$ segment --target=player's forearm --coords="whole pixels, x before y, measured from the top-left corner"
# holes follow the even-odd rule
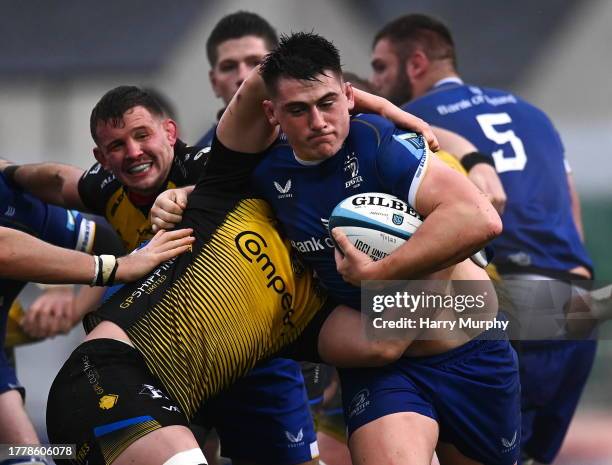
[[[33,164],[6,166],[4,170],[5,175],[13,182],[45,202],[54,204],[69,208],[73,208],[83,210],[84,206],[81,201],[78,192],[78,181],[83,171],[73,166],[55,163],[37,163]]]
[[[436,151],[439,149],[439,143],[430,126],[423,120],[409,113],[404,111],[386,99],[354,88],[353,93],[355,105],[353,109],[357,112],[371,113],[378,114],[391,121],[398,127],[422,133],[428,143],[431,150]]]
[[[25,281],[32,281],[51,284],[55,283],[62,284],[72,283],[79,284],[90,284],[94,275],[94,263],[91,255],[55,246],[47,243],[25,233],[7,228],[0,227],[0,277]]]
[[[277,127],[271,125],[263,110],[262,102],[268,98],[268,93],[263,80],[259,72],[259,67],[255,67],[237,91],[222,116],[217,127],[217,137],[222,144],[232,150],[248,153],[256,153],[265,150],[274,140],[278,131]]]
[[[415,279],[458,263],[469,257],[476,252],[501,233],[501,221],[497,213],[489,202],[484,199],[476,204],[469,201],[457,201],[450,204],[441,204],[433,211],[410,239],[396,251],[384,259],[376,263],[377,279]]]

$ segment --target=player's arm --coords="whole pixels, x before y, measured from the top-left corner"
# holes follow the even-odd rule
[[[68,165],[56,163],[41,163],[21,165],[6,164],[0,165],[0,169],[10,181],[44,201],[71,209],[86,210],[78,192],[78,183],[83,173],[83,169]]]
[[[438,140],[442,149],[452,154],[466,169],[469,178],[488,198],[500,215],[504,211],[507,200],[506,194],[502,184],[493,164],[492,158],[483,154],[479,154],[477,148],[469,141],[457,133],[438,127],[433,126],[432,129]],[[490,163],[484,161],[490,161]]]
[[[268,98],[264,82],[259,72],[259,67],[255,67],[237,91],[222,116],[216,130],[217,137],[224,146],[233,151],[247,153],[258,153],[268,148],[274,141],[277,136],[279,128],[270,124],[263,110],[262,102]]]
[[[414,206],[417,211],[426,218],[414,235],[393,253],[381,260],[374,262],[366,255],[352,247],[345,235],[337,228],[332,231],[336,241],[345,254],[336,256],[338,270],[348,282],[359,285],[362,280],[414,279],[442,269],[460,262],[479,250],[502,231],[501,219],[489,201],[474,185],[463,176],[434,157],[429,157],[427,168],[415,195]]]
[[[567,174],[567,180],[569,189],[571,205],[573,219],[582,242],[584,243],[584,232],[582,219],[581,206],[580,198],[576,189],[572,174],[569,171]]]
[[[85,253],[55,246],[40,240],[23,232],[0,226],[0,277],[24,281],[32,281],[44,283],[64,283],[87,284],[94,282],[100,271],[96,272],[96,257]],[[130,282],[143,276],[161,263],[186,251],[194,241],[189,228],[170,232],[160,232],[145,247],[130,255],[118,258],[115,278],[115,282]]]
[[[397,126],[406,129],[421,133],[426,139],[431,150],[436,151],[441,147],[437,138],[437,134],[433,131],[431,126],[423,120],[401,109],[386,99],[382,97],[374,95],[356,88],[352,88],[355,103],[354,110],[358,113],[371,113],[378,114],[391,121]]]

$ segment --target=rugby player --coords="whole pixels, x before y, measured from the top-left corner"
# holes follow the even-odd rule
[[[317,441],[299,364],[292,360],[278,358],[261,363],[229,389],[206,405],[207,424],[214,425],[221,441],[222,456],[229,457],[238,465],[241,458],[249,461],[263,464],[272,461],[278,464],[291,465],[311,461],[316,462]],[[224,16],[213,28],[206,42],[206,52],[210,67],[208,75],[211,86],[216,96],[222,100],[224,107],[216,113],[218,119],[248,74],[278,42],[276,31],[265,19],[255,13],[240,11]],[[211,146],[217,124],[214,124],[198,142],[196,146]],[[302,440],[297,442],[291,440],[301,432]],[[307,397],[318,395],[309,389]]]
[[[107,232],[77,212],[45,204],[35,198],[16,189],[7,182],[4,175],[0,174],[0,346],[4,346],[8,312],[15,299],[28,281],[51,283],[95,283],[97,278],[103,279],[102,271],[98,267],[98,257],[89,255],[112,252],[113,243]],[[7,444],[34,444],[39,442],[37,435],[25,411],[23,404],[25,390],[18,381],[14,369],[8,362],[3,349],[0,353],[0,442]],[[185,237],[189,230],[157,237],[147,248],[132,256],[116,259],[107,254],[103,256],[103,261],[111,267],[105,274],[107,281],[115,263],[114,278],[115,282],[124,282],[140,277],[161,263],[184,251],[192,239]],[[69,321],[69,328],[75,322]]]
[[[506,91],[470,85],[463,82],[457,70],[454,42],[450,30],[436,18],[414,14],[399,17],[382,28],[374,38],[372,58],[372,82],[380,94],[399,103],[410,102],[403,107],[433,124],[461,134],[476,146],[479,152],[462,158],[462,163],[470,171],[489,165],[497,170],[509,200],[503,215],[504,233],[492,243],[495,254],[495,263],[519,311],[518,320],[531,323],[520,328],[519,354],[522,390],[522,445],[524,456],[542,463],[551,463],[557,455],[591,369],[596,350],[596,341],[559,341],[567,336],[557,322],[564,320],[562,307],[546,317],[542,311],[552,306],[545,300],[530,300],[539,290],[552,285],[556,294],[571,297],[571,284],[576,286],[592,277],[592,263],[584,246],[579,202],[560,137],[549,118],[541,110],[517,96]]]
[[[183,223],[193,226],[196,241],[193,251],[159,267],[145,279],[121,289],[84,322],[89,332],[85,343],[75,350],[58,375],[51,389],[47,414],[50,441],[78,443],[77,460],[92,463],[179,463],[198,464],[205,460],[187,424],[200,414],[205,401],[227,387],[257,363],[293,341],[310,323],[315,338],[331,304],[326,302],[307,268],[289,253],[290,248],[274,228],[270,209],[265,202],[253,196],[250,186],[250,176],[257,158],[250,155],[236,157],[224,147],[236,134],[236,125],[225,134],[223,118],[218,128],[219,144],[213,143],[206,169],[190,197]],[[138,153],[138,143],[169,140],[174,132],[172,122],[146,114],[142,105],[134,107],[124,87],[109,92],[120,109],[100,120],[100,104],[92,113],[92,135],[110,156],[110,164],[119,164],[113,152]],[[145,159],[123,164],[118,176],[135,177],[143,189],[152,185],[143,173],[159,173],[161,163],[147,151]],[[28,173],[20,168],[13,173],[16,180]],[[357,317],[352,320],[358,328],[361,320]],[[302,441],[298,431],[294,442]],[[377,345],[364,340],[364,346]]]
[[[317,35],[300,33],[281,40],[281,45],[267,57],[261,68],[267,92],[257,74],[253,74],[238,92],[243,111],[231,112],[236,132],[228,153],[263,151],[258,158],[264,157],[253,173],[256,186],[272,205],[289,238],[315,270],[330,293],[343,302],[359,305],[359,289],[342,281],[357,283],[363,279],[410,278],[442,270],[430,276],[440,278],[487,279],[486,273],[465,259],[500,231],[500,221],[493,208],[464,177],[447,168],[423,149],[410,149],[400,136],[410,137],[382,118],[361,115],[349,120],[349,111],[353,106],[353,90],[342,82],[338,51],[329,42]],[[430,463],[439,435],[438,454],[443,463],[515,463],[518,455],[519,415],[519,389],[515,355],[507,340],[477,341],[416,341],[408,347],[408,357],[384,369],[342,371],[346,414],[354,463]],[[334,230],[334,237],[345,253],[337,265],[343,276],[337,273],[333,245],[327,245],[327,232],[323,223],[337,203],[353,193],[386,191],[409,200],[427,219],[407,244],[377,263],[351,247],[346,238]],[[365,359],[355,358],[355,336],[340,321],[353,310],[334,311],[323,326],[331,332],[319,335],[319,352],[326,360],[345,366],[363,364]],[[175,221],[180,213],[164,205],[154,222],[162,226]],[[482,430],[495,431],[496,442],[481,437]],[[307,240],[322,247],[299,247]],[[285,136],[275,142],[279,124]],[[344,164],[352,161],[354,169],[343,170]],[[264,102],[265,116],[260,105],[268,94],[271,99]],[[290,187],[281,192],[275,184]],[[452,365],[453,376],[445,370]],[[454,268],[442,269],[460,261]],[[500,440],[507,437],[508,447]]]

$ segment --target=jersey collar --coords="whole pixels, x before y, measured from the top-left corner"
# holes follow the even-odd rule
[[[459,77],[453,76],[451,77],[443,78],[437,82],[432,86],[431,90],[438,89],[442,87],[444,87],[452,85],[463,85],[464,83]]]

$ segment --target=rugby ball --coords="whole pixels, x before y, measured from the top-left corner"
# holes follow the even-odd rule
[[[358,249],[374,260],[379,260],[387,256],[409,239],[422,223],[423,219],[408,203],[392,195],[384,193],[362,193],[346,198],[335,207],[329,219],[329,227],[330,235],[333,228],[339,227],[347,236],[350,242]]]

